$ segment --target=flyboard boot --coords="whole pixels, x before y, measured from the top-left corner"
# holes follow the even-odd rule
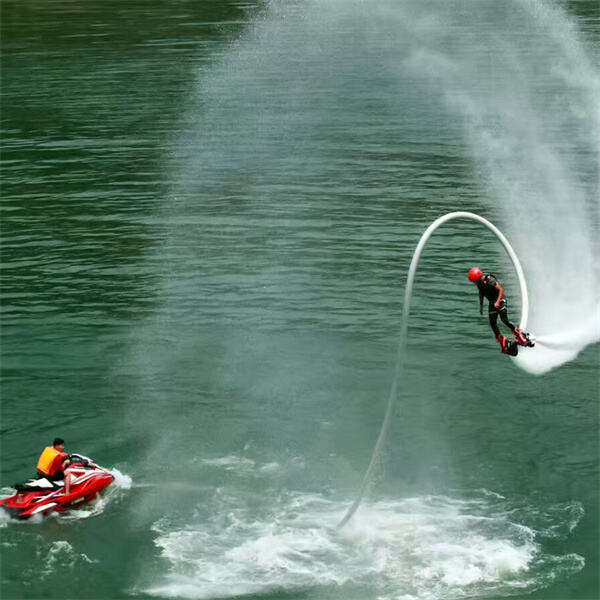
[[[501,351],[503,354],[507,353],[507,343],[508,341],[506,337],[502,335],[498,335],[496,339],[500,345],[501,349]]]
[[[517,344],[529,347],[534,347],[535,345],[533,341],[530,338],[529,334],[521,331],[521,330],[515,327],[514,334],[514,339]]]
[[[498,335],[496,339],[499,343],[503,354],[507,354],[511,356],[517,356],[518,352],[518,346],[516,342],[510,341],[503,335]]]

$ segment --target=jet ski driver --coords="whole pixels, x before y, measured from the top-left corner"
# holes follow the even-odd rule
[[[60,438],[55,438],[52,446],[45,447],[40,456],[37,465],[37,473],[38,477],[47,479],[51,481],[58,481],[64,478],[64,495],[70,494],[70,475],[68,468],[71,463],[69,456],[64,449],[64,440]]]
[[[525,333],[524,333],[508,320],[507,311],[507,305],[504,295],[504,289],[493,274],[484,274],[479,267],[474,267],[469,270],[468,276],[469,280],[477,285],[479,292],[480,310],[480,314],[483,314],[483,302],[484,296],[489,301],[488,308],[489,318],[489,322],[495,336],[501,347],[502,353],[507,353],[509,343],[506,337],[502,335],[497,325],[498,316],[500,316],[501,320],[512,332],[517,343],[524,345],[533,345]]]

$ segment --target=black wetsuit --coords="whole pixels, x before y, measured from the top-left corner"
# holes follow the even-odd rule
[[[61,469],[53,474],[55,475],[48,475],[37,469],[36,473],[38,478],[45,478],[49,480],[50,481],[59,481],[64,479],[64,473]]]
[[[484,274],[477,283],[480,295],[480,298],[485,297],[489,300],[488,308],[490,325],[497,339],[500,334],[497,324],[498,315],[504,324],[511,329],[514,334],[515,326],[508,320],[507,311],[507,301],[503,298],[498,309],[494,305],[497,300],[499,292],[495,286],[498,282],[493,274]]]

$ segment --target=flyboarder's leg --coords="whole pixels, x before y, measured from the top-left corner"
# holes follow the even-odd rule
[[[511,332],[515,333],[517,327],[508,320],[506,299],[503,299],[500,306],[498,310],[498,314],[499,314],[502,321],[511,331]]]
[[[500,308],[498,309],[498,313],[503,323],[511,330],[514,335],[515,340],[518,344],[525,345],[533,347],[533,343],[529,338],[528,334],[524,333],[517,327],[509,321],[507,313],[507,305],[505,299],[503,299]]]
[[[498,316],[498,312],[491,302],[489,305],[489,322],[493,332],[496,339],[501,335],[497,324]]]
[[[507,352],[507,341],[506,337],[501,334],[499,329],[497,325],[498,315],[498,311],[490,301],[488,309],[489,311],[489,319],[490,325],[494,333],[496,340],[500,345],[502,354]]]

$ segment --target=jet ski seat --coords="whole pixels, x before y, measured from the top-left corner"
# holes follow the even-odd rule
[[[60,488],[64,486],[64,480],[56,481],[51,481],[46,478],[41,478],[36,480],[31,480],[25,483],[19,483],[14,485],[15,489],[19,492],[23,492],[46,491],[54,489],[55,490]]]

